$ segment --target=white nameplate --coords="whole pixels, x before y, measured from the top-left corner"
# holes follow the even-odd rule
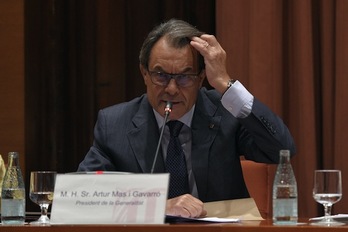
[[[57,174],[51,213],[51,224],[163,224],[165,219],[165,211],[169,179],[169,174],[131,174],[105,173],[101,174],[96,173],[90,174]]]

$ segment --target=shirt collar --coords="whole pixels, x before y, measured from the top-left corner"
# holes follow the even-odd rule
[[[185,114],[180,118],[178,120],[185,124],[186,126],[191,127],[192,120],[195,107],[195,105],[193,105],[193,107]],[[158,123],[158,127],[161,128],[163,124],[164,118],[158,112],[153,109],[154,114],[157,122]]]

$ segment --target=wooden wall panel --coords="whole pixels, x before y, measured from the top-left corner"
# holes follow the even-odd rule
[[[10,151],[18,151],[21,155],[20,159],[22,168],[24,169],[25,154],[24,139],[24,57],[24,0],[13,0],[9,1],[0,1],[0,85],[0,152],[7,163],[7,153]]]

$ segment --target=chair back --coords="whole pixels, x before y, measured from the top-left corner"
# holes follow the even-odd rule
[[[276,165],[260,163],[255,162],[247,160],[241,160],[244,178],[250,195],[254,199],[262,217],[266,219],[272,217],[272,189],[274,176],[276,168]]]

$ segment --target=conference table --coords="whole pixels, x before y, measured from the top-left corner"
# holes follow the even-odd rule
[[[106,225],[62,225],[40,226],[27,225],[19,226],[0,226],[0,232],[170,232],[231,232],[235,231],[242,232],[298,232],[302,231],[325,232],[344,231],[348,231],[348,225],[334,227],[314,226],[308,224],[308,220],[304,219],[299,220],[299,224],[294,226],[276,226],[272,224],[272,220],[255,221],[244,221],[236,223],[211,223],[201,222],[169,223],[158,225],[136,225],[128,224]]]

